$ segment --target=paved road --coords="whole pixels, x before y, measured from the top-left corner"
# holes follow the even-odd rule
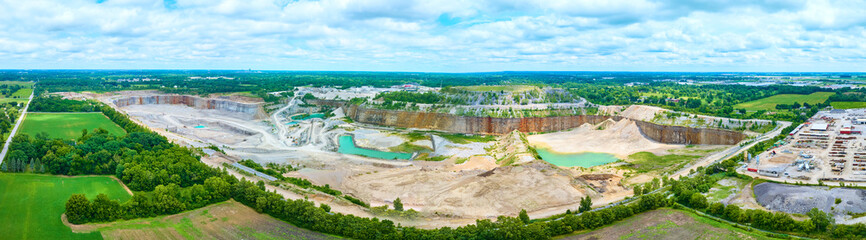
[[[705,167],[722,161],[738,154],[741,154],[756,144],[773,138],[781,134],[783,129],[791,125],[791,122],[787,122],[779,121],[777,126],[773,130],[758,136],[754,140],[743,146],[737,145],[720,152],[710,155],[702,161],[694,165],[682,169],[678,171],[670,176],[671,179],[678,179],[683,176],[691,175],[690,170],[700,167]]]
[[[29,97],[24,109],[23,110],[12,130],[3,147],[2,152],[0,152],[0,164],[2,164],[2,162],[5,158],[6,155],[9,147],[9,144],[15,135],[27,112],[27,110],[32,99],[34,95],[35,91],[29,96]]]

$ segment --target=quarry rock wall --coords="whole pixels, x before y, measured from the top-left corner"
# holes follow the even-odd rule
[[[733,145],[738,143],[745,138],[745,134],[741,132],[720,129],[696,128],[677,126],[662,125],[643,121],[635,121],[641,133],[648,138],[658,142],[674,144],[695,144],[718,145]]]
[[[523,132],[553,132],[576,128],[586,123],[597,124],[609,119],[619,121],[625,117],[618,116],[586,115],[522,118],[504,118],[461,116],[444,113],[420,112],[374,109],[370,109],[355,105],[342,105],[345,114],[356,122],[378,125],[405,128],[428,129],[467,134],[484,134],[501,135],[516,130]],[[642,134],[648,138],[658,142],[672,144],[698,144],[721,145],[733,145],[744,139],[745,135],[740,132],[726,130],[662,125],[636,120],[631,120],[635,122]]]
[[[151,95],[149,96],[129,96],[116,99],[112,101],[117,107],[123,107],[131,105],[164,104],[180,104],[199,109],[211,109],[231,112],[242,113],[250,119],[263,119],[269,116],[265,113],[261,105],[257,103],[242,103],[224,99],[219,99],[203,98],[194,96],[180,95]]]

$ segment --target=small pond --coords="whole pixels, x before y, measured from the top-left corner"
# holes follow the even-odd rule
[[[346,136],[340,136],[339,141],[339,147],[338,152],[345,154],[351,154],[358,155],[375,158],[386,159],[401,159],[408,160],[413,155],[410,153],[405,153],[387,152],[369,149],[357,147],[354,143],[352,136]]]
[[[303,115],[305,114],[297,115],[292,117],[293,120],[302,120],[300,121],[316,118],[323,118],[325,114],[321,113],[313,113],[315,114]]]
[[[202,129],[207,127],[203,125],[197,125],[199,126],[195,126],[194,128],[198,129]]]
[[[557,166],[566,167],[583,167],[587,168],[607,164],[619,160],[614,155],[606,153],[587,152],[577,153],[560,153],[551,151],[548,149],[538,148],[537,151],[542,160],[546,161]]]

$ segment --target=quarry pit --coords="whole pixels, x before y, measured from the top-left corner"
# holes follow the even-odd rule
[[[399,197],[407,209],[414,209],[427,219],[422,227],[457,226],[475,219],[492,219],[501,215],[513,216],[525,208],[533,218],[549,216],[578,208],[580,198],[590,195],[595,206],[602,206],[632,196],[630,187],[670,173],[660,171],[638,172],[629,169],[629,156],[643,151],[662,156],[700,149],[702,154],[671,169],[716,160],[708,157],[749,137],[743,133],[726,130],[663,125],[625,117],[588,115],[521,119],[461,117],[438,113],[406,112],[369,109],[349,105],[335,106],[332,116],[301,119],[291,117],[322,110],[300,105],[300,101],[293,99],[276,111],[267,114],[259,103],[223,98],[212,98],[143,92],[121,92],[97,96],[100,100],[127,114],[134,120],[164,135],[173,141],[192,147],[204,148],[214,146],[224,151],[202,160],[220,159],[211,166],[251,159],[263,165],[270,163],[290,165],[299,169],[283,176],[307,179],[317,185],[325,185],[368,203],[371,207],[389,205]],[[564,153],[595,152],[610,154],[621,160],[590,168],[557,166],[537,158],[532,152],[536,147]],[[411,160],[387,160],[338,153],[340,136],[353,136],[355,144],[362,148],[379,151],[415,149]],[[286,189],[288,198],[308,197],[312,200],[335,206],[334,211],[372,217],[370,210],[315,192]],[[455,133],[470,134],[455,140]],[[394,219],[403,223],[413,223],[409,220]],[[493,135],[483,139],[478,135]]]

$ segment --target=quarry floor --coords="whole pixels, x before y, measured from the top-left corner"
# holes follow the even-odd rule
[[[411,143],[421,146],[438,146],[432,153],[450,157],[446,160],[436,162],[375,159],[337,153],[337,137],[349,133],[354,134],[358,146],[383,150],[408,142],[401,134],[412,130],[400,130],[346,123],[337,118],[305,120],[285,128],[273,126],[271,119],[253,120],[241,114],[219,110],[197,109],[180,105],[132,105],[117,109],[129,115],[132,119],[180,144],[195,147],[218,146],[226,152],[203,157],[203,162],[214,167],[244,159],[251,159],[262,164],[267,163],[291,164],[302,169],[287,173],[286,176],[305,178],[318,185],[327,185],[375,206],[391,205],[393,200],[399,197],[406,208],[411,208],[423,213],[421,217],[414,219],[390,219],[398,223],[425,228],[448,226],[454,227],[473,223],[477,219],[493,219],[501,215],[516,216],[521,209],[526,209],[532,218],[542,218],[578,208],[580,197],[591,196],[595,206],[602,206],[632,196],[631,188],[623,185],[625,171],[614,166],[579,170],[560,168],[537,159],[519,166],[500,166],[493,157],[483,156],[491,143],[478,142],[459,144],[435,137],[430,140],[419,140]],[[684,146],[655,143],[635,132],[634,124],[626,121],[591,126],[585,126],[569,131],[529,136],[528,142],[561,151],[592,151],[613,153],[620,158],[636,152],[647,151],[661,155]],[[323,193],[286,186],[268,186],[268,190],[276,191],[291,199],[307,199],[332,206],[333,211],[365,217],[376,217],[369,210]],[[641,177],[630,176],[628,184],[640,183],[652,180],[653,174]],[[110,104],[110,97],[103,96],[99,99]],[[230,170],[237,177],[252,178]],[[699,161],[713,161],[707,157]],[[284,123],[292,120],[280,119]]]

